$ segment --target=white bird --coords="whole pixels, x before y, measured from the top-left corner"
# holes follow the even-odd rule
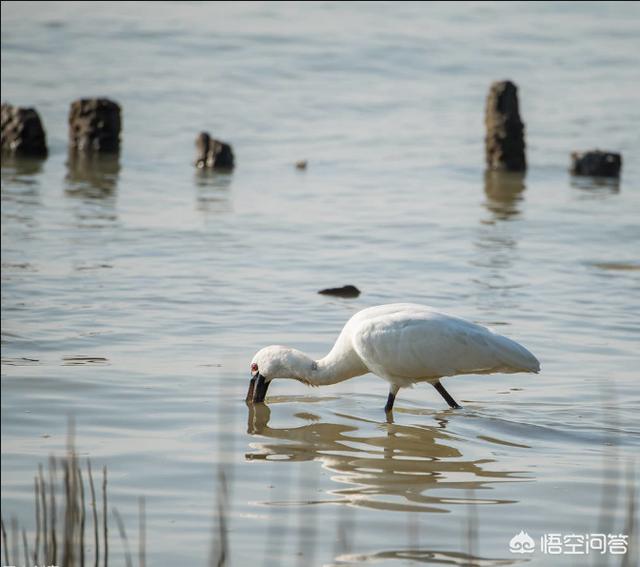
[[[427,306],[407,303],[397,303],[366,308],[353,315],[344,327],[331,351],[322,359],[315,361],[300,351],[282,346],[268,346],[257,352],[251,363],[251,379],[246,402],[263,403],[270,383],[277,378],[295,379],[311,386],[329,385],[371,372],[391,383],[385,410],[390,413],[399,390],[419,382],[430,382],[453,409],[460,407],[440,383],[442,377],[464,374],[478,374],[527,372],[538,373],[541,365],[534,355],[517,342],[493,332],[487,328],[460,318],[438,312]]]

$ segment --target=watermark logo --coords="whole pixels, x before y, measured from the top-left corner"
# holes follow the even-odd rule
[[[533,553],[535,550],[535,543],[533,539],[525,532],[522,530],[512,538],[509,543],[509,548],[510,552],[522,554],[527,553]]]
[[[571,533],[567,534],[557,533],[546,533],[539,537],[540,544],[539,551],[546,555],[579,555],[598,554],[625,555],[628,550],[629,538],[628,534],[603,534],[599,533],[585,534]],[[509,541],[509,551],[517,554],[533,553],[536,548],[536,541],[522,530]]]

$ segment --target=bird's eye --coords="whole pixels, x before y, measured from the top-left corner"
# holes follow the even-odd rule
[[[256,363],[252,363],[251,366],[251,371],[253,372],[257,372],[258,370],[258,365]]]

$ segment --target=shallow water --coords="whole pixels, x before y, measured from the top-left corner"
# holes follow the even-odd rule
[[[146,498],[149,565],[204,565],[217,547],[218,472],[223,469],[229,486],[228,541],[231,564],[427,563],[497,565],[518,562],[576,565],[575,555],[510,554],[509,541],[517,533],[624,533],[628,487],[639,475],[626,469],[640,446],[639,389],[640,191],[638,87],[639,4],[433,4],[198,4],[126,6],[2,3],[2,99],[39,109],[47,131],[50,154],[46,162],[4,160],[2,166],[2,516],[33,527],[32,483],[39,462],[64,451],[68,417],[75,418],[77,451],[109,470],[110,501],[121,512],[135,550],[139,495]],[[346,319],[361,307],[393,301],[419,301],[487,325],[525,344],[543,362],[541,375],[461,376],[444,382],[465,409],[452,412],[427,385],[400,392],[392,424],[385,421],[386,385],[371,375],[317,391],[289,381],[272,385],[267,406],[248,410],[243,401],[252,354],[267,343],[289,344],[318,357],[326,353]],[[518,83],[530,167],[526,177],[485,175],[483,168],[483,104],[490,81],[506,77]],[[71,100],[90,95],[108,95],[123,104],[123,147],[119,157],[86,162],[67,158],[66,117]],[[623,177],[614,183],[569,178],[568,152],[597,146],[623,152]],[[233,144],[238,165],[232,175],[195,172],[193,140],[203,128]],[[355,301],[318,295],[316,290],[351,283],[364,291]],[[121,541],[111,526],[112,557],[121,558]],[[293,168],[298,159],[310,160],[306,172]]]

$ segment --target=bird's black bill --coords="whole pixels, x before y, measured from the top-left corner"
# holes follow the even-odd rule
[[[252,403],[254,395],[255,385],[257,379],[254,375],[250,380],[249,388],[245,399],[246,403]]]
[[[257,380],[255,384],[253,399],[253,403],[263,403],[270,383],[265,380],[265,377],[260,374],[257,375]]]

